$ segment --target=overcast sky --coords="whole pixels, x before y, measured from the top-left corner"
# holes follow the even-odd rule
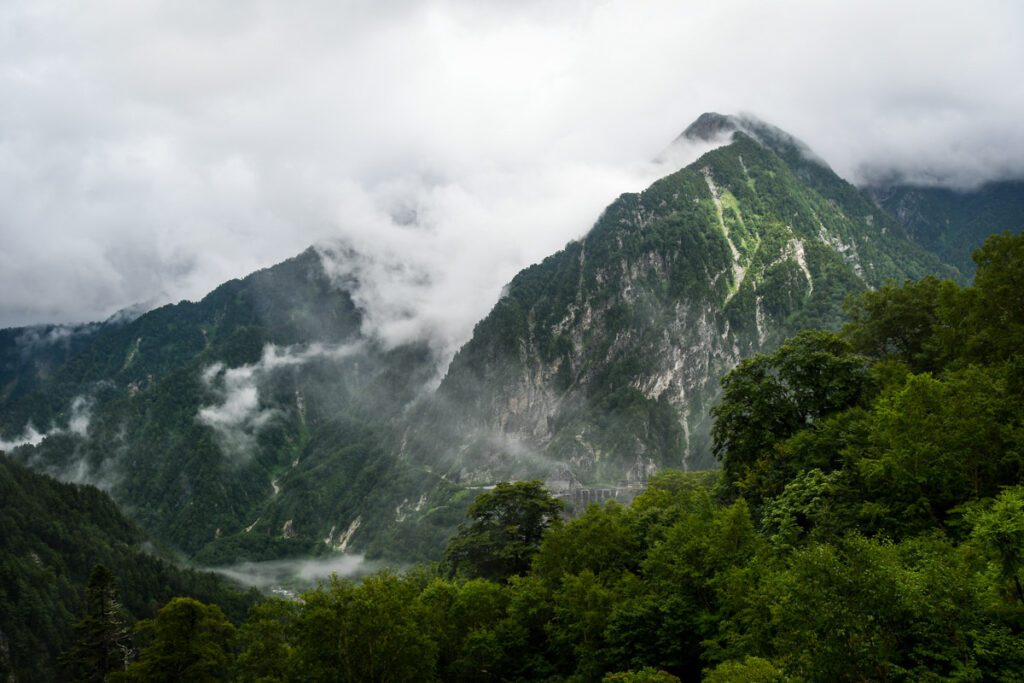
[[[427,334],[447,349],[463,341],[514,273],[586,232],[603,207],[623,191],[639,190],[665,170],[648,163],[701,111],[751,112],[803,139],[849,180],[894,171],[916,180],[960,185],[1024,173],[1024,2],[773,1],[655,2],[400,2],[89,1],[3,0],[0,4],[0,326],[99,319],[135,302],[198,298],[221,282],[282,260],[318,241],[344,238],[362,253],[367,285],[360,297],[389,341]]]

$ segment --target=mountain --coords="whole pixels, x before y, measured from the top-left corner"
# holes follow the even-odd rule
[[[741,359],[772,347],[797,328],[836,326],[845,296],[890,280],[959,274],[908,237],[901,225],[789,134],[753,118],[706,114],[683,132],[682,141],[714,141],[719,147],[640,193],[622,195],[607,208],[586,236],[517,275],[453,360],[436,392],[423,391],[438,374],[438,359],[426,342],[389,348],[363,330],[364,315],[353,295],[360,285],[356,268],[324,268],[357,259],[350,251],[322,247],[218,288],[202,300],[166,306],[137,317],[92,326],[52,347],[48,328],[6,331],[0,338],[4,393],[0,397],[0,447],[22,462],[65,479],[101,485],[148,533],[204,564],[350,551],[404,558],[435,556],[477,491],[503,479],[531,477],[608,489],[625,480],[639,484],[659,468],[715,468],[708,444],[709,410],[719,393],[718,378]]]
[[[970,256],[990,234],[1005,231],[1018,233],[1024,230],[1024,180],[1009,180],[988,183],[975,188],[960,190],[937,187],[925,187],[901,184],[871,186],[865,190],[882,208],[895,217],[904,227],[912,238],[969,277],[973,276],[975,266]]]
[[[531,476],[609,486],[623,480],[642,479],[661,468],[714,468],[709,446],[709,409],[718,396],[718,378],[745,357],[770,348],[795,329],[836,326],[847,295],[894,280],[956,273],[908,238],[901,226],[790,135],[755,119],[705,114],[682,134],[683,140],[727,139],[725,144],[638,194],[624,194],[609,206],[587,236],[518,275],[489,315],[476,326],[472,339],[457,353],[431,407],[410,439],[451,480],[478,485]],[[440,444],[435,437],[438,423],[448,425]]]
[[[218,603],[236,620],[241,620],[255,596],[243,594],[226,581],[210,574],[181,569],[155,554],[138,527],[123,516],[109,496],[92,487],[60,483],[0,456],[0,571],[0,680],[59,680],[57,658],[72,642],[72,625],[83,615],[85,586],[93,567],[99,562],[112,571],[119,585],[121,598],[130,618],[150,618],[167,599],[180,594]]]
[[[55,351],[35,329],[6,332],[6,357],[23,352],[26,367],[46,365],[47,373],[7,372],[17,390],[30,376],[34,390],[13,391],[0,407],[5,447],[17,459],[63,479],[101,485],[153,536],[204,562],[218,563],[308,553],[323,545],[319,525],[333,519],[338,538],[352,522],[348,509],[365,505],[389,459],[379,445],[381,428],[436,374],[436,360],[426,344],[387,350],[361,332],[362,314],[354,304],[347,285],[327,275],[318,252],[311,249],[296,258],[219,287],[201,301],[165,306],[125,323],[98,325],[66,350]]]

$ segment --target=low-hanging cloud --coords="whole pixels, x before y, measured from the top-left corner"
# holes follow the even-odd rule
[[[256,450],[258,434],[281,415],[281,409],[263,404],[260,399],[260,386],[274,372],[282,368],[298,366],[315,359],[341,360],[363,348],[361,343],[331,345],[316,343],[306,346],[281,347],[271,344],[265,345],[260,361],[230,369],[218,362],[205,368],[201,376],[204,385],[219,398],[218,403],[200,408],[196,416],[197,421],[213,429],[223,452],[235,462],[246,462]]]
[[[381,568],[379,564],[367,561],[362,555],[346,554],[338,554],[327,557],[251,562],[244,562],[228,567],[216,567],[207,569],[228,577],[246,586],[262,589],[284,588],[295,589],[307,588],[319,581],[334,575],[344,578],[352,578],[364,575]]]
[[[341,204],[347,230],[343,239],[324,240],[318,247],[326,271],[341,286],[352,290],[354,300],[364,312],[364,333],[390,346],[420,340],[431,342],[443,358],[450,355],[466,340],[473,326],[498,299],[502,288],[521,268],[562,248],[569,239],[583,235],[606,205],[622,191],[638,189],[698,158],[702,154],[728,141],[724,138],[711,141],[677,141],[661,152],[656,160],[618,167],[582,164],[547,168],[526,179],[520,170],[498,168],[484,169],[470,177],[445,181],[416,177],[400,177],[370,191],[352,189]]]
[[[358,251],[359,301],[367,307],[370,328],[393,341],[424,334],[445,349],[463,341],[513,273],[585,233],[606,204],[622,192],[640,189],[662,170],[648,163],[701,111],[750,111],[802,138],[841,174],[856,181],[886,176],[957,186],[1024,174],[1024,88],[1011,65],[1024,63],[1024,5],[1014,2],[936,3],[930,0],[810,3],[800,0],[693,3],[649,1],[485,3],[451,0],[351,3],[67,2],[14,0],[0,9],[0,325],[97,320],[137,300],[171,301],[200,297],[219,283],[281,260],[313,243],[340,240]]]
[[[81,395],[72,399],[66,422],[62,424],[54,423],[43,433],[30,423],[26,425],[20,435],[7,439],[0,438],[0,452],[10,452],[27,446],[32,447],[41,446],[46,439],[56,436],[75,436],[73,452],[63,453],[58,461],[50,459],[44,449],[31,448],[26,452],[20,454],[26,464],[59,480],[71,483],[91,485],[109,492],[120,480],[119,463],[123,445],[123,436],[107,444],[108,456],[99,462],[89,459],[81,448],[89,438],[95,399],[87,395]],[[58,335],[57,344],[62,339]]]
[[[87,396],[77,396],[72,400],[66,424],[62,426],[56,424],[52,425],[45,432],[41,432],[30,422],[26,424],[20,435],[5,439],[0,436],[0,451],[10,451],[23,446],[37,446],[50,436],[65,434],[70,434],[83,439],[87,438],[90,424],[93,406],[93,400]]]

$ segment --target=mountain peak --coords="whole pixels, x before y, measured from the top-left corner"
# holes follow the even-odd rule
[[[680,138],[693,141],[711,141],[724,135],[744,129],[737,117],[730,115],[725,115],[715,112],[707,112],[702,114],[684,130]]]
[[[715,142],[727,137],[731,139],[735,133],[744,133],[759,144],[792,162],[809,163],[829,169],[828,164],[813,152],[807,144],[785,131],[750,114],[727,115],[714,112],[707,112],[702,114],[682,132],[673,144],[681,142]]]

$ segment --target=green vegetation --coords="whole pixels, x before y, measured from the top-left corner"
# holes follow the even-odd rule
[[[386,349],[361,335],[361,316],[347,291],[329,278],[312,248],[294,259],[221,286],[200,301],[164,306],[130,321],[111,321],[61,336],[51,328],[0,331],[0,435],[15,439],[29,423],[41,431],[58,430],[41,444],[11,449],[10,457],[59,478],[101,485],[150,536],[206,566],[328,552],[324,539],[334,527],[336,535],[361,518],[356,545],[382,537],[415,475],[401,470],[393,453],[386,450],[383,437],[395,417],[435,372],[435,360],[425,344]],[[257,411],[268,418],[256,429],[240,415],[232,433],[234,441],[196,419],[201,409],[225,403],[228,389],[220,380],[204,381],[204,372],[220,363],[225,368],[258,367],[268,346],[281,355],[300,354],[318,345],[328,351],[354,345],[350,355],[313,354],[306,362],[285,363],[273,371],[257,372],[251,389],[259,391]],[[86,434],[67,429],[77,399],[90,418]],[[442,541],[435,540],[413,557],[439,553]],[[446,528],[446,533],[456,524],[461,508]]]
[[[551,476],[542,465],[493,444],[494,432],[511,433],[523,446],[559,463],[571,462],[574,474],[585,482],[617,482],[636,462],[657,467],[712,467],[709,409],[719,392],[718,378],[743,358],[773,348],[797,330],[809,327],[835,329],[842,323],[845,297],[898,280],[957,274],[909,239],[896,221],[781,132],[764,129],[757,140],[745,133],[637,194],[625,194],[610,205],[586,237],[520,273],[454,359],[438,393],[440,399],[421,422],[423,462],[441,463],[456,472],[526,479]],[[448,422],[453,439],[432,439],[438,424]]]
[[[561,502],[550,498],[540,481],[499,483],[494,490],[481,495],[471,504],[467,513],[472,522],[461,526],[446,548],[445,561],[453,575],[497,581],[506,581],[510,576],[522,574],[529,568],[530,560],[540,543],[544,532],[557,518],[563,507]]]
[[[178,597],[173,599],[161,608],[154,619],[141,621],[136,626],[136,634],[146,642],[140,655],[126,670],[109,676],[109,681],[138,681],[142,683],[176,683],[180,681],[213,681],[226,679],[231,658],[229,648],[236,629],[217,606],[206,605],[194,599]]]
[[[895,216],[917,242],[960,270],[967,276],[973,275],[975,268],[971,255],[989,235],[1006,230],[1016,233],[1024,231],[1024,182],[1017,179],[990,183],[975,188],[958,190],[940,187],[901,185],[870,187],[867,191],[886,211]]]
[[[725,378],[714,431],[716,451],[725,464],[720,475],[662,471],[630,506],[592,505],[574,520],[555,521],[560,505],[534,481],[500,485],[476,499],[466,523],[449,545],[446,564],[378,574],[357,583],[335,579],[292,600],[270,599],[256,605],[229,644],[230,626],[218,616],[214,636],[197,639],[172,629],[174,601],[140,631],[158,633],[133,666],[158,681],[181,662],[203,662],[209,680],[468,681],[765,681],[1019,681],[1024,670],[1024,438],[1024,310],[1017,301],[1024,270],[1024,237],[993,236],[977,254],[978,278],[973,288],[934,281],[881,288],[850,302],[851,319],[840,332],[804,331],[767,355],[746,360]]]
[[[90,680],[89,672],[114,670],[112,662],[119,656],[123,662],[121,630],[127,621],[152,615],[159,606],[175,595],[187,595],[223,606],[234,619],[242,618],[255,596],[241,592],[228,582],[211,574],[179,569],[174,563],[155,554],[140,530],[120,513],[111,498],[94,488],[61,483],[32,472],[0,455],[0,649],[0,681],[13,674],[20,680]],[[58,654],[69,651],[65,666],[58,664]]]
[[[108,674],[125,670],[133,654],[131,641],[123,608],[120,603],[115,577],[103,566],[98,564],[92,571],[85,592],[85,615],[74,625],[75,637],[74,646],[61,658],[65,668],[72,680],[84,682],[102,682]]]

